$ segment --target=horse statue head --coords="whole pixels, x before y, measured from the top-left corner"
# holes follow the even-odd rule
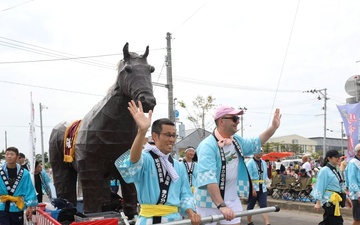
[[[133,52],[129,52],[128,47],[128,43],[126,43],[123,49],[123,54],[124,58],[119,62],[118,69],[118,75],[117,84],[126,96],[131,96],[135,102],[140,101],[142,104],[144,112],[147,112],[155,107],[156,101],[153,95],[153,88],[151,80],[151,75],[155,70],[154,66],[149,65],[147,61],[147,57],[149,53],[149,46],[147,46],[144,54],[139,56],[139,55]]]

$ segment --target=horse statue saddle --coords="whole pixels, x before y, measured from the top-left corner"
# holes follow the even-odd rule
[[[71,125],[66,128],[64,136],[64,162],[68,162],[69,163],[73,162],[75,155],[75,144],[78,131],[79,128],[81,123],[81,120],[74,121]]]

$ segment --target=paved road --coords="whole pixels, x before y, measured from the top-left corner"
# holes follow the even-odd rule
[[[322,219],[322,212],[316,213],[311,213],[303,211],[291,210],[281,210],[278,212],[273,212],[268,214],[270,219],[271,224],[276,225],[301,225],[318,224]],[[260,214],[258,215],[254,215],[253,218],[254,225],[263,225],[264,223]],[[350,217],[344,217],[344,225],[351,225],[352,223],[352,218]],[[241,223],[242,225],[246,225],[247,221],[246,217],[242,217],[242,221]]]

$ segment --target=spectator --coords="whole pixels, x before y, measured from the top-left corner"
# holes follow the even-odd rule
[[[272,177],[272,166],[271,162],[267,159],[265,160],[267,167],[267,171],[268,179],[271,179]]]
[[[280,159],[277,159],[277,162],[275,162],[277,174],[281,176],[281,180],[282,184],[285,184],[285,170],[286,170],[284,165],[281,163]]]
[[[263,150],[261,150],[259,154],[254,154],[254,157],[247,162],[246,165],[253,185],[252,192],[249,196],[249,198],[247,206],[247,210],[253,210],[257,201],[261,209],[267,207],[267,190],[265,182],[268,179],[266,169],[267,167],[265,162],[261,158],[263,154]],[[262,216],[265,225],[270,225],[269,218],[267,213],[263,213]],[[255,225],[252,221],[252,217],[250,214],[247,218],[248,225]]]
[[[242,211],[242,206],[239,196],[248,197],[251,192],[251,182],[249,179],[248,174],[244,160],[244,156],[260,153],[261,146],[272,136],[280,125],[280,121],[281,117],[279,108],[276,110],[270,127],[257,137],[245,139],[236,134],[239,121],[239,117],[243,112],[227,106],[220,106],[216,111],[214,118],[216,127],[213,133],[202,141],[197,148],[198,162],[197,176],[196,179],[197,189],[194,194],[196,202],[197,212],[204,216],[215,215],[222,214],[225,218],[218,223],[223,224],[240,224],[241,218],[235,218],[235,211],[238,212]],[[217,224],[215,222],[210,224]]]
[[[26,162],[26,158],[24,154],[23,153],[19,153],[18,159],[17,161],[21,166],[23,168],[29,171],[30,168],[28,163]]]
[[[194,199],[190,187],[186,171],[179,161],[173,159],[170,155],[177,138],[175,124],[170,120],[165,118],[154,121],[151,127],[151,134],[156,146],[148,144],[143,146],[146,134],[151,124],[152,112],[150,109],[147,118],[144,113],[141,102],[138,100],[138,108],[133,100],[129,104],[128,110],[134,119],[138,127],[138,131],[130,150],[121,155],[115,162],[116,167],[125,181],[129,183],[133,182],[136,186],[138,199],[141,206],[139,216],[136,221],[137,225],[161,223],[170,222],[180,220],[185,216],[188,216],[193,225],[199,225],[201,221],[201,216],[194,211]]]
[[[277,174],[281,174],[281,170],[280,172],[281,168],[281,164],[282,165],[280,158],[279,160],[279,157],[275,163],[275,168],[277,172]]]
[[[335,150],[329,150],[326,154],[323,166],[324,166],[318,173],[316,182],[311,194],[317,202],[314,207],[317,212],[321,206],[324,210],[323,221],[318,224],[343,225],[343,219],[340,213],[340,206],[345,207],[345,201],[350,209],[352,207],[352,203],[350,199],[346,197],[345,190],[345,183],[337,167],[338,162],[339,163],[341,155]],[[342,200],[343,204],[339,202]]]
[[[42,164],[40,161],[36,161],[35,164],[34,177],[35,187],[37,194],[37,199],[39,203],[43,202],[43,189],[51,201],[52,196],[51,193],[50,184],[49,184],[51,181],[45,170],[43,170]]]
[[[290,166],[288,166],[288,168],[286,170],[285,174],[291,176],[292,170]]]
[[[294,164],[294,169],[295,173],[299,173],[299,169],[300,169],[299,165],[297,161],[295,161]]]
[[[115,178],[113,179],[111,179],[110,182],[110,188],[113,193],[118,193],[120,184],[120,180]]]
[[[360,225],[360,175],[359,177],[360,171],[360,144],[355,145],[355,157],[350,160],[347,165],[345,170],[346,180],[346,187],[348,187],[350,199],[351,199],[353,206],[352,214],[353,218],[353,225]]]
[[[312,171],[311,164],[309,162],[309,157],[305,155],[302,157],[302,161],[303,163],[301,167],[303,169],[304,169],[307,176],[308,177],[310,178],[311,176],[311,169]]]
[[[294,177],[297,181],[299,178],[298,172],[297,174],[294,169],[293,171],[292,169],[290,176]]]
[[[193,194],[194,192],[194,184],[196,176],[195,171],[196,171],[197,163],[193,161],[193,159],[195,155],[195,148],[191,146],[189,146],[184,150],[185,155],[183,159],[183,165],[184,165],[188,175],[189,182],[192,192]]]
[[[32,214],[32,207],[34,207],[38,204],[34,187],[31,178],[30,173],[25,169],[16,163],[18,159],[19,153],[18,149],[15,147],[10,147],[5,150],[5,158],[6,162],[0,169],[1,178],[0,179],[0,224],[3,225],[24,225],[24,210],[26,210],[27,218],[31,218]]]

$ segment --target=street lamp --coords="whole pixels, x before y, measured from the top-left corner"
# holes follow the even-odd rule
[[[326,130],[327,132],[326,125],[327,107],[327,101],[329,98],[327,96],[327,89],[325,88],[323,89],[321,89],[317,90],[317,89],[305,91],[303,92],[311,93],[315,94],[318,93],[320,94],[317,99],[320,100],[324,99],[324,108],[323,106],[324,114],[324,129],[323,146],[323,158],[325,158],[326,152]]]
[[[43,109],[47,109],[49,107],[42,105],[40,102],[39,105],[40,117],[40,121],[41,137],[41,144],[42,160],[42,165],[45,166],[45,162],[44,149],[43,134],[43,130],[42,115],[42,111]]]

